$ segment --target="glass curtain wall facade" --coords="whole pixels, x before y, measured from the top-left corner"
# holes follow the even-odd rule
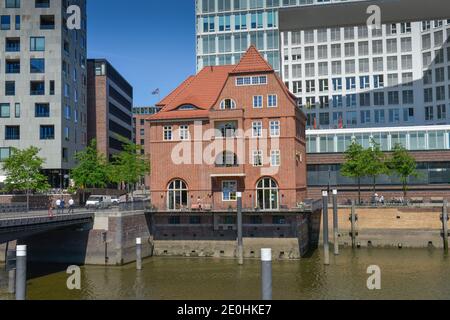
[[[237,63],[250,44],[254,44],[280,74],[289,88],[299,99],[299,105],[307,115],[307,128],[312,129],[351,128],[448,124],[450,119],[450,49],[448,43],[450,35],[450,20],[403,22],[383,25],[381,30],[370,30],[365,26],[341,27],[311,30],[293,30],[289,32],[279,32],[278,8],[312,5],[325,5],[343,1],[333,0],[196,0],[197,60],[197,71],[206,66]]]
[[[450,152],[450,126],[425,126],[423,127],[385,128],[330,130],[316,130],[307,132],[307,150],[310,155],[322,154],[327,155],[344,153],[354,140],[365,148],[371,147],[371,141],[378,143],[383,151],[388,152],[392,151],[396,144],[400,144],[411,152],[429,153],[429,161],[419,162],[417,166],[419,176],[409,178],[409,185],[435,185],[450,184],[450,163],[435,158],[439,152]],[[308,185],[312,187],[325,186],[329,184],[334,185],[345,186],[356,185],[355,179],[348,178],[341,175],[341,164],[309,164],[308,169]],[[376,184],[385,185],[401,185],[401,181],[396,176],[379,176]],[[369,178],[362,178],[361,185],[370,185],[374,182]]]

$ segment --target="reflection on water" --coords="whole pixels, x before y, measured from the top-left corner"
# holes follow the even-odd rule
[[[312,257],[299,261],[289,261],[273,262],[273,299],[441,299],[450,299],[450,261],[438,250],[407,250],[373,249],[371,250],[344,250],[339,257],[332,257],[332,266],[324,267],[320,252],[315,253]],[[260,262],[255,260],[246,261],[245,266],[241,267],[233,260],[170,258],[153,258],[145,261],[143,271],[137,272],[133,264],[125,267],[83,267],[82,272],[82,291],[69,291],[66,287],[67,275],[64,271],[42,276],[42,270],[46,270],[50,266],[40,265],[29,266],[33,273],[39,276],[28,281],[28,299],[173,299],[177,300],[190,299],[198,300],[223,299],[237,300],[260,299]],[[367,268],[372,265],[378,265],[382,271],[382,291],[369,291],[366,286],[367,278]],[[9,299],[8,295],[0,291],[0,299]]]

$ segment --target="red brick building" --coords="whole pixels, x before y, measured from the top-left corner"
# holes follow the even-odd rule
[[[162,110],[157,114],[149,117],[146,132],[146,150],[150,150],[152,173],[149,180],[153,205],[160,210],[210,209],[217,210],[235,208],[238,194],[242,193],[244,209],[273,210],[295,208],[306,196],[306,177],[305,116],[296,105],[296,98],[288,90],[269,64],[265,61],[254,47],[250,47],[238,65],[206,67],[195,76],[191,76],[157,105]]]

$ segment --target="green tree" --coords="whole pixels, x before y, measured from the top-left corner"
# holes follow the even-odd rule
[[[365,176],[370,177],[373,182],[373,193],[376,194],[376,178],[381,175],[388,173],[388,169],[386,163],[386,158],[384,154],[381,150],[380,145],[372,139],[371,142],[371,147],[363,151],[363,160]]]
[[[83,195],[83,204],[85,201],[85,188],[103,188],[107,186],[109,181],[108,171],[109,171],[107,162],[105,156],[97,151],[97,143],[95,139],[93,139],[90,144],[85,150],[76,154],[75,158],[77,162],[77,166],[72,170],[71,175],[76,187],[80,189]]]
[[[125,183],[127,188],[128,193],[133,192],[137,183],[150,172],[150,163],[148,159],[145,155],[142,155],[142,147],[131,142],[124,138],[120,137],[119,138],[123,145],[123,151],[113,157],[110,174],[111,181],[118,183]]]
[[[26,192],[27,210],[30,208],[29,200],[31,192],[44,192],[49,190],[50,188],[47,177],[42,172],[42,165],[44,164],[45,160],[37,155],[41,150],[35,147],[30,147],[30,148],[23,150],[13,148],[11,151],[11,155],[3,164],[3,169],[7,177],[5,181],[5,186],[8,191],[17,191]]]
[[[357,182],[358,186],[358,203],[361,203],[361,178],[366,176],[366,170],[364,153],[364,149],[359,143],[353,142],[349,147],[345,153],[345,161],[341,169],[341,174],[346,177],[354,178]]]
[[[396,144],[393,150],[393,152],[388,162],[388,167],[392,173],[397,175],[400,179],[402,183],[404,196],[406,202],[408,187],[408,179],[411,177],[416,177],[419,175],[417,171],[417,166],[416,161],[401,144]]]

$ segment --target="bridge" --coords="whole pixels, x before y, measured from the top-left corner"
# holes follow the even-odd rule
[[[0,244],[26,237],[42,233],[67,227],[82,225],[93,223],[95,212],[92,212],[83,210],[79,210],[73,213],[49,216],[48,211],[40,211],[17,213],[0,213]]]

